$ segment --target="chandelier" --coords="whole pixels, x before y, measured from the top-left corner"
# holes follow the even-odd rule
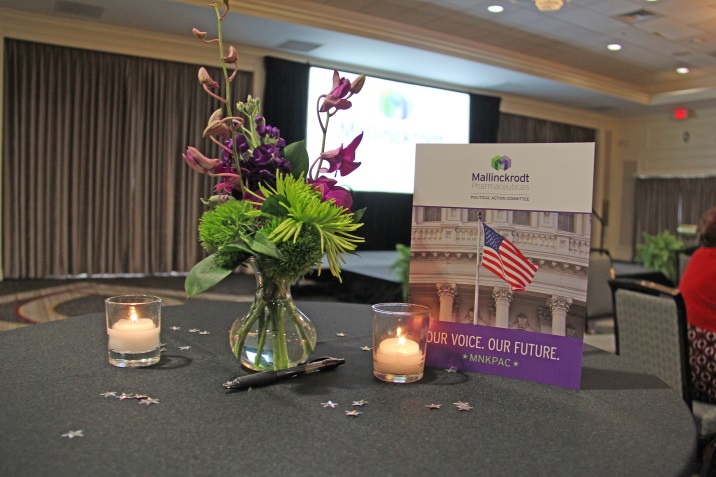
[[[560,9],[564,4],[564,0],[535,0],[535,4],[538,10],[543,11],[555,11]]]

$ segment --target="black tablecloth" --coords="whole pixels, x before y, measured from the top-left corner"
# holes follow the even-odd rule
[[[335,370],[298,377],[272,386],[230,393],[220,384],[242,372],[228,346],[228,330],[233,319],[247,309],[247,304],[204,302],[162,309],[162,338],[167,350],[158,366],[123,370],[107,364],[104,315],[90,315],[0,333],[0,476],[56,475],[239,475],[254,476],[315,475],[319,476],[498,475],[688,475],[696,447],[695,427],[686,404],[660,380],[629,368],[620,358],[586,345],[581,391],[479,374],[429,369],[421,382],[405,385],[383,383],[372,376],[372,353],[360,349],[370,345],[370,306],[333,303],[298,303],[317,326],[320,340],[314,356],[327,355],[345,358],[347,363]],[[160,403],[141,406],[137,400],[100,396],[107,391],[147,394]],[[459,411],[452,403],[469,401],[473,411]],[[71,439],[61,436],[71,430],[82,430],[84,436]],[[345,411],[356,409],[363,414],[348,418]],[[320,405],[329,400],[339,405],[335,409]],[[351,406],[358,400],[368,401],[364,407]],[[426,408],[426,404],[442,404],[441,409]],[[189,333],[193,327],[210,334]]]

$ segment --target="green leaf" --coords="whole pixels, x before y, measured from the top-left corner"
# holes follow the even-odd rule
[[[354,212],[353,213],[353,223],[360,223],[361,220],[367,208],[363,208]]]
[[[259,231],[248,242],[249,247],[256,253],[283,260],[284,258],[274,243],[263,233]]]
[[[279,195],[269,195],[265,200],[261,208],[261,213],[266,215],[278,217],[284,217],[288,215],[288,211],[285,207],[281,205],[282,203],[291,206],[285,196]]]
[[[303,174],[304,178],[308,172],[309,164],[309,157],[305,145],[305,141],[304,140],[296,142],[290,144],[283,149],[283,157],[292,164],[292,173],[293,177],[298,178]]]
[[[233,272],[233,269],[226,269],[216,264],[215,259],[215,255],[211,255],[206,258],[195,265],[190,271],[185,281],[186,294],[188,298],[205,291],[217,284],[222,280]]]
[[[217,250],[220,252],[245,252],[249,254],[253,254],[253,251],[248,244],[244,241],[237,241],[232,243],[226,244],[222,246]]]

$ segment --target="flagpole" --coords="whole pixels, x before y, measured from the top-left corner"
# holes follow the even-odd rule
[[[475,289],[474,309],[473,316],[473,324],[478,324],[479,310],[478,306],[479,298],[479,272],[481,264],[481,239],[483,234],[482,217],[482,209],[478,213],[478,225],[477,248],[477,265],[475,273],[476,282]]]

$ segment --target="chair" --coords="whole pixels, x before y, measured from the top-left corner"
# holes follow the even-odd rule
[[[681,293],[676,289],[643,280],[618,279],[608,281],[612,291],[615,321],[616,353],[642,370],[658,377],[670,387],[680,394],[694,415],[698,433],[700,448],[716,436],[716,405],[700,402],[692,402],[690,367],[688,358],[687,325],[686,307]],[[714,468],[702,469],[702,475],[713,475]],[[714,460],[709,457],[703,464],[707,467]]]
[[[603,249],[591,249],[589,262],[585,331],[590,332],[589,321],[596,319],[613,317],[613,311],[612,294],[609,287],[609,280],[615,278],[615,273],[612,264],[612,259],[608,251]]]

